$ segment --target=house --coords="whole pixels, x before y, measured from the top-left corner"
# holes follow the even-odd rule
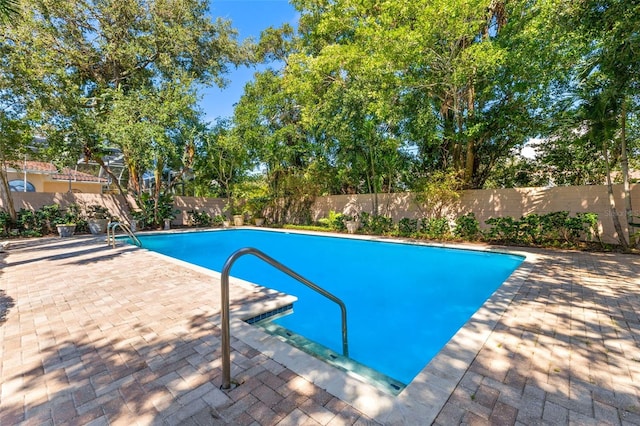
[[[72,168],[66,167],[59,171],[53,164],[40,161],[31,161],[27,160],[20,163],[8,166],[6,171],[10,187],[12,191],[24,192],[36,192],[59,193],[69,192],[80,193],[102,193],[104,186],[108,184],[108,180],[102,177],[95,176]]]

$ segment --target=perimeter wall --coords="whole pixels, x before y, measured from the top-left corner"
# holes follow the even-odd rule
[[[17,192],[12,192],[15,210],[25,209],[36,210],[45,205],[58,204],[63,208],[70,204],[75,203],[84,208],[91,205],[101,205],[107,208],[113,216],[122,220],[131,220],[131,210],[137,209],[137,203],[132,196],[105,194],[71,193],[67,192],[59,193]],[[189,216],[186,212],[193,210],[208,212],[211,216],[221,214],[226,203],[225,199],[199,197],[192,197],[174,196],[174,205],[180,212],[171,223],[175,225],[189,225]],[[0,201],[0,208],[4,208],[2,199]]]
[[[580,212],[590,212],[597,213],[599,218],[599,229],[603,241],[613,243],[618,241],[613,224],[606,184],[585,186],[556,187],[548,188],[517,188],[486,190],[465,190],[457,204],[443,212],[452,222],[456,217],[473,211],[482,228],[487,228],[485,221],[490,218],[510,216],[517,219],[526,214],[535,213],[541,214],[558,211],[569,211],[571,215]],[[359,195],[342,195],[318,197],[312,207],[312,218],[316,220],[326,216],[330,210],[352,215],[362,212],[372,213],[374,202],[372,194],[361,194]],[[422,218],[423,214],[419,205],[415,202],[413,193],[398,193],[396,194],[378,194],[379,214],[389,216],[397,221],[403,218]],[[624,196],[622,185],[614,185],[614,195],[618,215],[624,224]],[[631,185],[631,199],[634,216],[640,216],[640,185]],[[624,232],[628,232],[626,226],[623,227]]]
[[[557,211],[569,211],[572,215],[579,212],[593,212],[599,215],[601,237],[606,242],[617,242],[617,236],[613,227],[612,214],[605,185],[544,188],[523,188],[464,191],[459,201],[455,206],[443,212],[452,221],[458,216],[472,211],[482,226],[486,227],[484,222],[491,217],[510,216],[517,218],[534,212],[540,214]],[[124,219],[130,219],[130,207],[136,209],[136,204],[132,197],[104,194],[62,193],[12,193],[16,210],[21,208],[36,209],[48,204],[57,203],[63,207],[70,203],[77,203],[84,206],[100,204],[108,208],[114,216]],[[312,206],[312,219],[317,220],[326,216],[330,210],[352,215],[362,212],[372,213],[374,196],[368,193],[358,195],[342,195],[318,197]],[[420,218],[424,216],[412,193],[398,193],[396,194],[378,194],[379,214],[386,215],[397,221],[403,218]],[[214,198],[174,196],[175,207],[182,212],[173,220],[172,225],[189,225],[188,210],[204,211],[214,216],[222,213],[227,200]],[[631,201],[635,216],[640,216],[640,185],[631,185]],[[614,185],[614,194],[619,215],[623,220],[624,212],[623,185]],[[1,200],[0,207],[4,207]]]

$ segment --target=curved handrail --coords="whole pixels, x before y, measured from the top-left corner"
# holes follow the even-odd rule
[[[231,386],[231,381],[230,372],[231,368],[230,353],[230,334],[229,311],[229,276],[230,270],[234,262],[243,255],[251,254],[257,257],[288,275],[334,302],[338,304],[341,310],[342,318],[342,331],[343,355],[348,357],[347,317],[346,306],[340,299],[269,256],[260,250],[249,247],[238,249],[225,262],[222,272],[221,285],[221,299],[222,311],[221,315],[222,329],[222,360],[223,380],[222,389],[229,389]]]
[[[111,243],[113,248],[115,248],[115,232],[117,227],[120,227],[131,239],[136,246],[143,247],[141,242],[128,225],[120,222],[112,222],[108,224],[107,231],[107,244]]]

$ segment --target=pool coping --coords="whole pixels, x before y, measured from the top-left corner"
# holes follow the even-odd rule
[[[244,320],[292,303],[298,298],[231,276],[230,284],[250,289],[257,287],[271,294],[274,299],[244,305],[230,312],[231,336],[236,338],[354,407],[374,420],[386,424],[431,424],[443,407],[525,281],[537,260],[536,254],[503,247],[440,242],[426,242],[387,237],[244,226],[240,229],[358,239],[444,248],[516,255],[524,258],[523,262],[471,317],[399,395],[393,396],[360,379],[354,374],[340,370],[286,343],[257,327],[247,324]],[[142,248],[154,255],[220,280],[221,273]],[[225,229],[170,230],[171,233],[193,232],[216,232]],[[151,235],[157,232],[149,232],[142,235]],[[166,235],[167,231],[157,233]]]

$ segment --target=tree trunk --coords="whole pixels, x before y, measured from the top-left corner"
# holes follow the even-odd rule
[[[3,204],[8,212],[11,218],[11,220],[15,222],[17,218],[17,216],[11,193],[9,184],[6,172],[6,163],[3,161],[0,167],[0,194],[3,200]]]
[[[464,184],[465,189],[471,188],[472,186],[475,158],[475,140],[474,136],[470,136],[467,142],[467,147],[465,163]],[[467,106],[468,110],[468,119],[470,122],[473,120],[475,111],[474,107],[475,97],[475,91],[472,79],[468,93],[468,102]]]
[[[97,164],[101,166],[105,173],[111,177],[113,182],[115,182],[118,189],[120,195],[124,195],[124,191],[117,176],[115,176],[115,175],[108,165],[106,165],[102,159],[98,156],[92,158]]]
[[[134,194],[138,195],[141,193],[141,189],[139,177],[137,171],[135,167],[131,165],[128,165],[129,177],[128,187]]]
[[[162,172],[164,167],[164,163],[162,160],[158,160],[154,171],[154,175],[155,185],[153,193],[154,201],[154,218],[157,224],[161,226],[163,221],[165,218],[159,216],[159,201],[162,185]]]
[[[631,198],[629,181],[628,158],[626,139],[626,110],[627,106],[625,97],[622,104],[621,119],[620,123],[621,129],[620,144],[621,142],[621,166],[623,178],[623,186],[625,201],[625,215],[627,223],[628,237],[629,245],[632,247],[636,245],[635,237],[632,226],[629,224],[633,223],[633,214],[631,202]]]
[[[624,234],[617,211],[616,209],[611,177],[609,161],[608,149],[605,142],[603,142],[603,153],[605,161],[607,184],[607,188],[609,201],[611,210],[611,214],[615,230],[618,236],[619,243],[626,252],[630,248]]]
[[[376,174],[376,170],[374,160],[374,154],[372,150],[376,148],[371,148],[369,155],[371,171],[371,176],[366,179],[369,181],[369,191],[373,194],[373,198],[372,215],[378,215],[379,211],[378,202],[378,195],[377,180],[378,178]]]

